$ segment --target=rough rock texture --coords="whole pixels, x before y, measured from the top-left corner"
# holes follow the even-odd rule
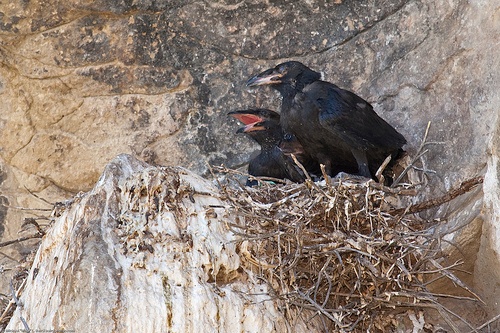
[[[106,163],[120,153],[131,153],[152,164],[181,165],[207,177],[207,163],[241,167],[255,147],[246,138],[235,135],[236,123],[226,117],[226,111],[253,106],[279,108],[279,97],[269,89],[247,90],[243,84],[249,76],[286,59],[300,60],[323,73],[325,79],[355,91],[374,105],[377,111],[408,138],[407,150],[411,153],[418,147],[428,121],[433,121],[428,140],[436,142],[418,165],[429,171],[421,179],[430,184],[422,195],[436,195],[477,174],[485,174],[484,194],[476,192],[456,204],[428,212],[428,216],[442,218],[444,226],[463,231],[453,241],[460,245],[459,252],[473,272],[471,281],[488,304],[492,314],[500,312],[500,272],[499,186],[500,80],[500,8],[497,0],[436,2],[430,0],[314,1],[187,1],[182,3],[163,1],[3,1],[0,6],[0,202],[0,232],[5,240],[15,238],[26,212],[15,207],[50,208],[44,200],[54,202],[91,188]],[[15,258],[31,248],[25,244],[7,248],[3,252]],[[11,267],[15,262],[2,257],[4,267]],[[458,227],[474,220],[465,231]]]
[[[267,294],[267,285],[241,268],[234,236],[223,222],[234,223],[235,216],[229,216],[224,209],[210,209],[209,205],[223,207],[224,203],[217,195],[218,191],[211,183],[180,167],[154,168],[127,155],[121,155],[108,165],[96,186],[88,193],[75,197],[57,219],[50,231],[44,239],[35,259],[26,288],[21,298],[23,308],[18,307],[6,330],[21,330],[25,328],[20,318],[24,317],[31,330],[109,332],[284,332],[288,328],[284,316]],[[311,326],[297,320],[295,329],[299,331],[320,332]]]

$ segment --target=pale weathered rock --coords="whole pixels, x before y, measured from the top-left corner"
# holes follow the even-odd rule
[[[75,197],[56,220],[41,244],[21,299],[23,307],[18,307],[6,330],[25,329],[21,316],[32,330],[66,330],[100,332],[286,332],[287,326],[284,315],[267,293],[267,284],[256,280],[253,274],[242,269],[234,236],[225,223],[234,223],[234,217],[224,210],[225,203],[218,196],[218,190],[209,182],[182,168],[169,167],[162,169],[149,166],[127,155],[121,155],[108,165],[96,186],[89,192]],[[308,325],[298,320],[293,331],[302,332],[319,332],[310,321]]]
[[[495,134],[490,143],[488,149],[491,155],[488,159],[488,170],[485,176],[484,193],[484,216],[485,220],[479,245],[480,246],[473,277],[475,284],[491,308],[498,312],[500,308],[500,272],[498,269],[499,265],[500,245],[500,167],[499,163],[500,157],[500,118],[498,118],[496,125]]]
[[[475,267],[472,279],[494,314],[500,312],[498,281],[500,245],[497,223],[500,175],[498,171],[500,119],[498,115],[500,80],[500,11],[496,0],[435,2],[428,0],[380,0],[362,3],[345,1],[268,2],[264,0],[205,2],[195,0],[181,3],[153,1],[36,1],[0,3],[0,143],[0,200],[11,208],[0,207],[0,221],[4,227],[3,239],[16,238],[25,213],[13,207],[46,208],[51,207],[25,190],[51,202],[68,198],[79,191],[90,189],[107,163],[120,153],[131,153],[153,164],[180,165],[207,176],[207,163],[241,167],[255,148],[248,139],[234,134],[237,125],[226,117],[226,111],[253,106],[279,109],[279,97],[270,89],[247,90],[243,84],[249,76],[286,59],[300,60],[323,73],[325,79],[355,91],[374,105],[377,111],[408,138],[407,150],[413,154],[419,145],[428,121],[433,121],[428,140],[436,142],[417,165],[429,171],[421,179],[428,184],[421,196],[435,196],[476,174],[485,174],[484,195],[475,192],[464,205],[453,203],[425,214],[449,222],[450,227],[475,220],[474,237],[458,235],[454,241],[476,254],[469,255],[467,267]],[[31,247],[18,246],[7,250],[13,256]],[[9,268],[15,264],[12,260],[1,258],[3,266]]]

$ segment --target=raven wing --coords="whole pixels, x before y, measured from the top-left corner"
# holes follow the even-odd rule
[[[379,150],[383,151],[395,149],[398,149],[407,142],[403,136],[377,114],[369,103],[354,93],[340,88],[334,84],[322,81],[318,81],[305,88],[303,92],[306,96],[318,110],[319,123],[325,128],[343,141],[352,148],[363,151],[372,150]]]

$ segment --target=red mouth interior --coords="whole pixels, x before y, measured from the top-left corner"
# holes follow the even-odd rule
[[[263,121],[264,120],[260,117],[256,115],[248,114],[232,114],[232,116],[240,121],[244,124],[246,125]]]

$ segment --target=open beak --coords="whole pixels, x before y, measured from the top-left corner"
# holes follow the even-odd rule
[[[236,133],[246,133],[256,131],[265,130],[265,127],[260,125],[256,127],[257,123],[250,123],[252,124],[247,124],[247,125],[243,127],[238,129]]]
[[[246,125],[254,123],[262,122],[264,119],[256,114],[249,113],[245,110],[246,111],[232,111],[228,113],[228,114],[241,122]]]
[[[242,122],[245,126],[238,129],[236,133],[246,133],[254,131],[264,130],[266,129],[259,124],[264,121],[262,117],[256,114],[250,113],[246,110],[241,110],[237,111],[232,111],[227,114]],[[256,126],[258,124],[260,125]]]

